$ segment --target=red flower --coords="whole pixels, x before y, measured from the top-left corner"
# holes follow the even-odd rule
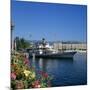
[[[47,75],[49,74],[45,73],[44,72],[43,77],[47,78],[49,76]]]
[[[49,77],[48,76],[48,74],[42,71],[38,72],[45,78]]]
[[[11,74],[11,79],[15,80],[16,78],[16,74],[17,73],[13,72]]]

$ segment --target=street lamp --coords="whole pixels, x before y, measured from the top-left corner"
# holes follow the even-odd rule
[[[13,51],[13,36],[12,38],[13,34],[12,36],[13,33],[14,25],[11,21],[11,51]]]

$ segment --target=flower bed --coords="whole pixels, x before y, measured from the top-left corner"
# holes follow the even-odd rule
[[[19,54],[12,54],[11,61],[11,88],[15,89],[19,89],[34,88],[39,88],[50,87],[51,86],[50,83],[51,77],[45,72],[39,71],[37,75],[35,72],[35,70],[32,66],[31,68],[29,64],[30,63],[28,59],[28,57],[27,59],[23,53],[21,54],[17,53]]]

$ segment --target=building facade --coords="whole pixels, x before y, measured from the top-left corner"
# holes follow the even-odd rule
[[[87,45],[88,44],[84,43],[79,42],[81,43],[77,42],[79,43],[72,42],[74,43],[66,42],[60,42],[56,43],[53,43],[53,48],[56,50],[86,50],[87,49]]]

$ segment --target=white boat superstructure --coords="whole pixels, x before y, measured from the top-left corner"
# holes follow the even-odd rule
[[[41,44],[39,44],[35,47],[37,47],[37,50],[39,54],[52,53],[58,53],[58,50],[53,49],[53,46],[52,46],[48,43],[43,44],[42,42]]]
[[[54,49],[53,46],[46,42],[45,39],[41,39],[43,40],[39,43],[35,45],[34,49],[30,50],[29,55],[30,53],[30,57],[34,57],[33,56],[34,53],[35,57],[42,58],[73,58],[73,57],[76,52],[74,51],[64,51],[66,52],[62,51],[59,51]]]

